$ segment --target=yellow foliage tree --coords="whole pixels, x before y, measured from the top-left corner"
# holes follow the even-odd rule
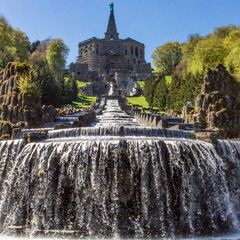
[[[217,64],[224,64],[224,59],[226,55],[226,51],[223,45],[223,43],[221,39],[215,36],[211,36],[207,38],[199,41],[196,46],[194,50],[194,52],[192,56],[189,60],[188,68],[188,72],[195,74],[202,74],[208,68],[215,68]]]
[[[40,99],[42,95],[42,86],[40,82],[38,77],[38,73],[34,68],[30,67],[28,71],[25,71],[21,74],[20,79],[18,82],[17,86],[21,94],[27,95],[29,97],[33,99]]]
[[[230,50],[240,43],[240,29],[236,29],[238,30],[235,30],[229,33],[229,35],[224,39],[223,43],[224,47],[228,50]]]
[[[240,41],[239,44],[235,44],[234,46],[228,55],[225,59],[225,64],[230,73],[234,74],[239,80],[240,78]]]

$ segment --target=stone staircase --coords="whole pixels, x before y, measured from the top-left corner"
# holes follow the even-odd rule
[[[134,110],[134,116],[137,121],[141,124],[147,126],[158,128],[163,128],[176,130],[180,130],[191,131],[195,133],[197,139],[205,141],[212,142],[216,141],[217,138],[219,138],[218,134],[214,131],[212,130],[204,129],[200,123],[185,123],[184,119],[179,117],[168,116],[152,113],[145,113],[138,110]]]

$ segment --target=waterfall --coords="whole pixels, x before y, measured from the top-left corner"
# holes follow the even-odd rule
[[[114,94],[114,90],[113,83],[110,83],[110,87],[108,95],[111,96],[115,95]]]
[[[116,126],[112,125],[108,127],[96,127],[74,128],[59,130],[52,130],[48,132],[48,138],[64,138],[69,137],[92,136],[111,136],[140,137],[156,137],[179,138],[195,138],[195,134],[189,131],[180,130],[166,129],[146,127],[132,126],[133,127]]]
[[[53,130],[48,132],[48,137],[45,141],[28,143],[23,140],[0,141],[0,232],[5,234],[17,229],[26,234],[46,234],[50,232],[64,232],[73,233],[78,237],[133,237],[137,239],[147,237],[201,236],[205,234],[219,234],[239,231],[240,211],[240,142],[236,141],[219,140],[216,144],[195,140],[192,132],[175,130],[144,127],[121,111],[116,100],[108,98],[103,115],[99,115],[94,127]]]
[[[216,148],[211,144],[195,140],[126,140],[94,140],[36,143],[27,144],[19,153],[12,167],[8,171],[8,183],[1,195],[0,210],[0,217],[1,231],[7,232],[10,226],[22,226],[34,232],[39,232],[52,229],[57,230],[71,230],[78,231],[84,236],[133,236],[137,237],[199,234],[224,232],[238,230],[240,209],[239,198],[239,187],[235,183],[236,190],[231,187],[232,182],[239,182],[239,172],[236,178],[228,179],[229,175],[239,167],[238,161],[233,160],[230,169],[227,161],[233,157],[229,153],[227,159],[219,156],[219,146]],[[233,153],[235,146],[240,153],[239,144],[224,142],[220,142],[221,150],[227,152],[229,150]]]
[[[3,194],[7,189],[9,181],[9,174],[12,170],[12,169],[16,162],[17,157],[21,151],[25,144],[24,140],[11,140],[7,141],[0,141],[0,202],[2,202],[3,198]],[[2,212],[1,210],[3,209],[0,209],[1,213]]]
[[[113,125],[114,126],[118,125],[131,126],[139,126],[139,125],[134,118],[128,115],[122,111],[120,107],[117,99],[109,99],[106,103],[105,110],[103,111],[103,115],[98,116],[98,120],[95,126],[98,127],[102,127],[106,126],[108,127]]]
[[[18,155],[24,146],[25,144],[24,140],[11,140],[7,141],[0,141],[0,185],[7,175],[7,173],[11,168],[14,163],[15,162]]]

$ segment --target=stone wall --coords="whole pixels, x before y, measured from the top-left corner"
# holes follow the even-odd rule
[[[196,122],[200,123],[204,127],[211,130],[215,130],[219,132],[222,137],[235,137],[240,135],[240,102],[239,104],[240,83],[231,75],[230,75],[223,65],[218,65],[215,70],[209,69],[203,83],[202,88],[200,93],[197,97],[195,103],[194,108],[187,106],[183,107],[183,116],[188,123]]]
[[[135,110],[134,113],[134,118],[141,124],[147,126],[159,128],[170,128],[174,126],[179,126],[179,129],[185,130],[186,126],[184,123],[184,119],[176,117],[163,115],[151,113],[146,113],[139,110]]]
[[[155,127],[160,128],[167,128],[167,123],[160,115],[156,115],[149,113],[144,113],[139,111],[135,111],[134,116],[135,119],[141,124],[147,126]]]

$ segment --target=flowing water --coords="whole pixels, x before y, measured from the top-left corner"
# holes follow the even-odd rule
[[[6,237],[6,234],[17,233],[33,236],[40,234],[57,235],[100,239],[106,237],[113,239],[126,238],[174,238],[178,236],[193,237],[199,236],[199,239],[239,239],[240,219],[240,142],[234,141],[219,140],[215,145],[194,139],[194,135],[189,132],[149,128],[141,126],[131,117],[122,112],[116,99],[108,99],[103,114],[99,116],[94,127],[50,131],[46,141],[27,144],[22,140],[0,142],[0,232],[5,235],[0,235],[0,239],[16,239],[12,237]],[[217,237],[203,237],[210,235]]]

